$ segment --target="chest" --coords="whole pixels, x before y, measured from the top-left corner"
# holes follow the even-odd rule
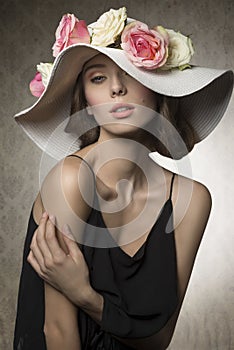
[[[142,191],[129,195],[128,191],[119,192],[117,196],[113,191],[107,191],[105,188],[105,192],[100,191],[97,197],[97,202],[96,204],[103,226],[106,227],[109,233],[117,244],[125,253],[131,257],[140,249],[147,239],[148,236],[160,213],[165,202],[165,196],[162,195],[156,190],[149,193]]]

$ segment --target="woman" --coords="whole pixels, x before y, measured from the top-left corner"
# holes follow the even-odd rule
[[[54,47],[54,53],[60,44],[61,52],[56,59],[49,83],[43,95],[32,108],[17,115],[17,119],[26,131],[43,150],[59,159],[67,155],[46,176],[32,210],[24,255],[24,265],[21,280],[15,338],[15,349],[83,349],[165,349],[170,342],[192,270],[197,251],[209,217],[211,202],[209,191],[201,184],[173,173],[159,166],[148,157],[149,152],[156,151],[173,158],[181,158],[191,150],[194,145],[209,134],[221,118],[229,101],[233,84],[233,74],[229,71],[214,70],[188,66],[193,52],[191,44],[188,39],[186,60],[175,61],[171,44],[176,34],[159,26],[152,30],[140,22],[129,22],[126,26],[126,8],[106,13],[92,26],[91,44],[81,43],[81,37],[77,38],[78,43],[66,49],[61,44],[61,28],[57,32],[58,39]],[[111,37],[97,31],[104,22],[107,35],[111,32],[106,23],[111,23],[121,31]],[[118,21],[103,22],[103,16]],[[79,151],[76,143],[77,135],[81,146]],[[71,38],[75,40],[73,27]],[[100,37],[106,41],[100,44]]]

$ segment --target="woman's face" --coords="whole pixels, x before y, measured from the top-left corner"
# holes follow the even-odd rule
[[[103,126],[111,123],[115,124],[115,131],[117,131],[116,125],[131,125],[135,127],[142,127],[150,121],[153,117],[153,113],[156,109],[156,93],[147,88],[130,76],[113,62],[113,61],[103,54],[98,54],[86,63],[83,69],[83,86],[86,99],[90,112],[90,114],[94,115],[99,125]]]
[[[83,78],[84,90],[87,102],[89,106],[115,102],[122,103],[129,103],[127,102],[138,104],[155,110],[156,102],[156,94],[151,90],[147,88],[130,76],[113,62],[110,58],[102,54],[99,54],[90,60],[86,64],[83,70]]]

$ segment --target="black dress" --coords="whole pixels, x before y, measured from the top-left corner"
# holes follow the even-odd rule
[[[160,330],[167,322],[175,310],[178,304],[177,289],[177,276],[176,253],[174,231],[167,233],[166,228],[173,215],[173,210],[171,198],[174,174],[171,183],[170,196],[166,201],[145,242],[132,258],[118,246],[111,248],[94,248],[83,244],[81,248],[88,266],[90,275],[90,282],[93,288],[104,297],[104,305],[101,325],[96,324],[85,312],[79,310],[78,317],[79,331],[83,350],[124,350],[131,349],[111,336],[112,334],[124,338],[140,338],[152,335]],[[23,264],[20,282],[14,340],[14,350],[46,350],[46,345],[43,331],[44,317],[44,283],[34,271],[26,259],[30,249],[30,243],[34,232],[37,227],[31,212],[24,249]],[[92,209],[87,223],[95,227],[101,227],[106,228],[101,212],[97,209]]]

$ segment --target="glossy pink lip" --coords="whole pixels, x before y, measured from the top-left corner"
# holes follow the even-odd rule
[[[125,118],[131,115],[133,112],[135,108],[133,105],[127,104],[115,104],[110,111],[110,112],[114,118]]]

